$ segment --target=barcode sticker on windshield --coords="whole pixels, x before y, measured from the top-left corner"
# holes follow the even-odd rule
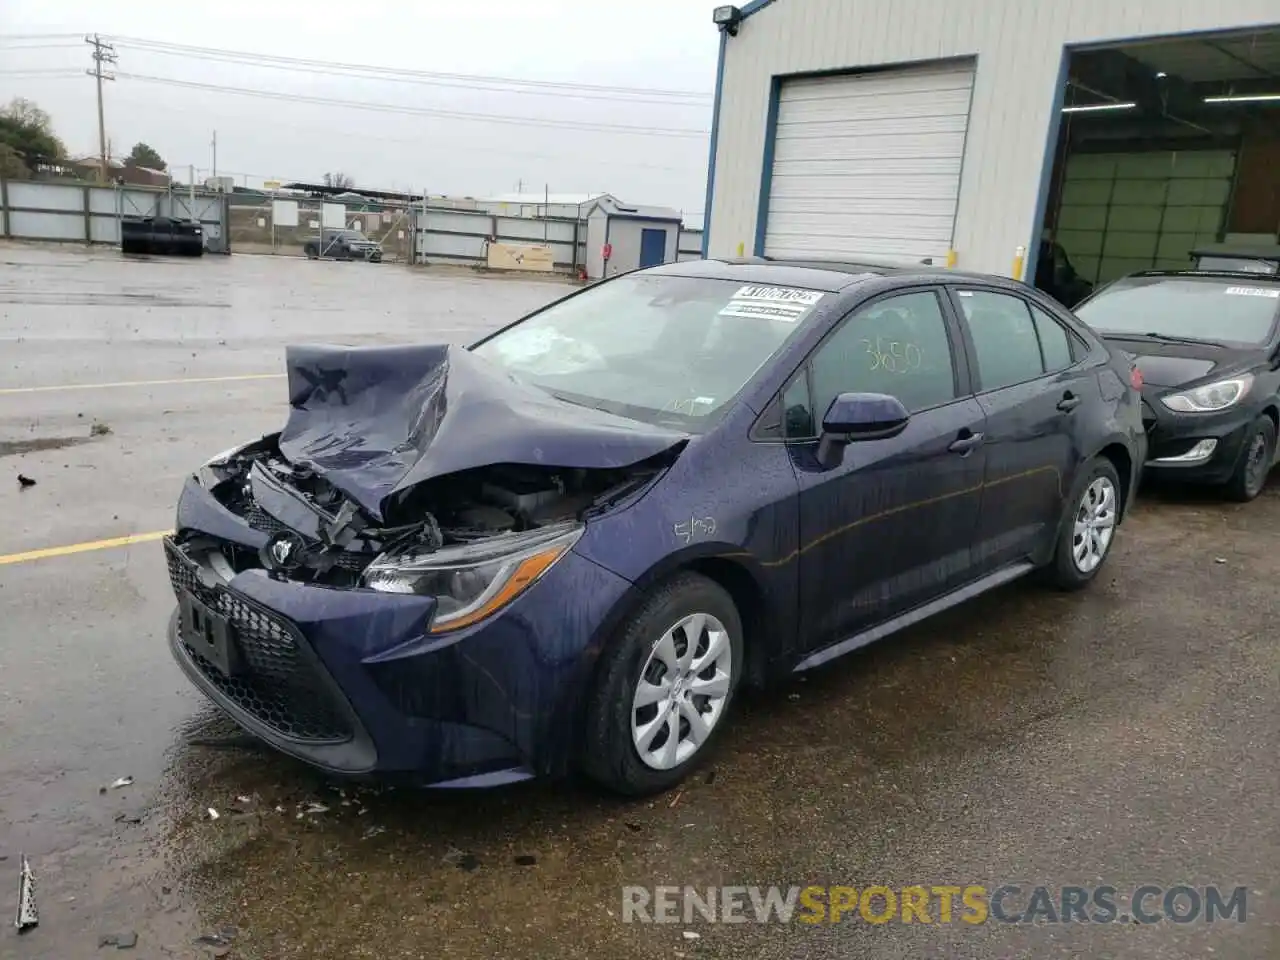
[[[1264,297],[1274,299],[1280,299],[1280,288],[1273,289],[1252,287],[1243,287],[1238,286],[1225,288],[1226,295],[1255,296]]]
[[[720,316],[730,316],[771,319],[793,323],[820,300],[824,294],[820,291],[756,285],[745,285],[738,290],[730,301],[720,312]]]

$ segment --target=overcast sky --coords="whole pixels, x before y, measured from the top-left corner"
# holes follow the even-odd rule
[[[70,72],[90,65],[89,48],[80,40],[39,35],[95,32],[117,38],[118,72],[190,82],[434,110],[632,126],[682,133],[667,135],[530,126],[356,109],[337,105],[266,99],[218,90],[167,85],[124,77],[106,86],[106,125],[113,155],[123,156],[138,139],[153,145],[179,175],[194,163],[199,179],[212,172],[211,134],[217,129],[217,170],[253,184],[264,179],[317,179],[326,171],[343,170],[367,187],[484,196],[524,189],[565,193],[605,190],[633,202],[669,205],[693,213],[702,211],[717,43],[710,4],[694,0],[526,0],[303,2],[292,0],[153,2],[149,0],[0,0],[0,69],[0,101],[23,95],[51,113],[57,132],[75,154],[97,153],[94,81]],[[142,48],[129,39],[383,68],[702,93],[704,97],[676,99],[635,94],[588,98],[557,92],[467,88],[279,69]],[[62,69],[69,75],[31,74]]]

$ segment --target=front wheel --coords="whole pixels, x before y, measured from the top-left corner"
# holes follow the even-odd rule
[[[1120,515],[1122,489],[1117,471],[1109,460],[1099,457],[1087,464],[1077,481],[1071,495],[1067,514],[1060,530],[1053,560],[1046,573],[1051,584],[1062,590],[1075,590],[1084,587],[1096,577],[1109,554]]]
[[[1254,421],[1248,433],[1236,468],[1225,487],[1226,497],[1238,502],[1247,502],[1253,500],[1262,492],[1274,460],[1277,438],[1276,426],[1268,415],[1263,414]]]
[[[661,792],[679,783],[707,755],[729,709],[743,666],[742,626],[733,599],[718,584],[696,573],[682,573],[653,590],[604,650],[589,698],[579,764],[586,776],[614,792],[635,796]]]

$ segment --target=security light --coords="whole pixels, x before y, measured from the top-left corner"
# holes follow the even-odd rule
[[[742,20],[742,12],[740,8],[730,5],[716,7],[713,12],[713,21],[722,31],[727,31],[730,36],[736,36]]]

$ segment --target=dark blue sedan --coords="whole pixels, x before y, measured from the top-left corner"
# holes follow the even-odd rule
[[[465,349],[443,346],[289,349],[290,414],[282,431],[212,459],[186,481],[166,551],[178,605],[168,629],[173,656],[192,681],[240,724],[280,750],[336,774],[401,774],[438,787],[492,785],[577,769],[610,788],[633,795],[664,789],[686,776],[724,727],[736,691],[814,667],[1033,570],[1064,589],[1083,586],[1099,573],[1137,486],[1146,445],[1133,367],[1053,301],[1020,283],[951,271],[844,264],[698,261],[635,272],[579,291]]]

